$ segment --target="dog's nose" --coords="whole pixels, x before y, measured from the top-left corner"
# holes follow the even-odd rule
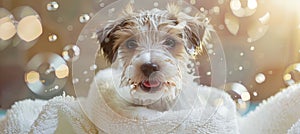
[[[159,66],[157,64],[153,63],[145,63],[141,66],[141,70],[145,76],[149,77],[153,72],[158,71],[159,71]]]

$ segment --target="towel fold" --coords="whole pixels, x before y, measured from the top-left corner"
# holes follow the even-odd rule
[[[240,127],[240,132],[243,134],[278,134],[287,133],[290,128],[292,129],[291,132],[295,130],[300,130],[299,126],[300,127],[299,123],[295,124],[300,118],[300,84],[296,84],[288,87],[275,95],[264,101],[253,111],[249,113],[244,117],[240,118],[239,123]],[[300,131],[296,132],[300,134]]]
[[[291,86],[272,97],[257,107],[254,111],[243,117],[236,116],[235,107],[229,96],[223,92],[209,87],[203,87],[210,90],[201,90],[204,94],[208,92],[211,94],[209,101],[205,107],[191,110],[172,111],[164,112],[162,116],[157,120],[140,121],[124,118],[119,115],[114,114],[109,107],[98,98],[98,92],[88,98],[78,99],[68,96],[62,96],[56,97],[48,101],[34,100],[26,100],[15,103],[7,113],[3,121],[0,122],[0,133],[9,134],[13,134],[18,133],[22,134],[27,133],[39,134],[64,133],[76,133],[80,134],[87,133],[149,133],[218,133],[262,133],[266,134],[283,133],[289,133],[291,134],[300,132],[300,115],[298,111],[300,111],[300,84]],[[82,110],[78,100],[83,100],[92,105],[89,105],[91,109]],[[96,105],[99,105],[100,109],[96,110],[91,107],[97,108]]]
[[[85,115],[81,110],[79,103],[72,97],[68,96],[60,96],[52,99],[48,101],[34,100],[26,100],[15,103],[12,107],[7,113],[5,119],[1,122],[0,127],[0,133],[7,134],[25,134],[29,133],[36,134],[50,134],[54,133],[61,134],[71,134],[78,133],[76,134],[91,133],[97,133],[97,129],[88,119]]]

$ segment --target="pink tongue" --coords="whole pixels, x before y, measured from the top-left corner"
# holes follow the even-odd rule
[[[152,88],[158,87],[160,84],[160,82],[155,80],[156,81],[144,81],[143,84],[145,87]]]

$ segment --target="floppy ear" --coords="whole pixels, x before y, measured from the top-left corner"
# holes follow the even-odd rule
[[[191,21],[187,22],[186,26],[184,29],[184,33],[186,37],[187,41],[186,48],[191,55],[194,56],[201,54],[202,54],[203,50],[204,52],[203,47],[206,46],[208,44],[211,38],[211,32],[215,31],[214,30],[212,26],[213,25],[210,25],[207,19],[202,20],[198,18],[196,18]]]
[[[117,51],[119,47],[115,42],[119,37],[115,33],[119,30],[127,26],[128,25],[132,24],[132,23],[128,21],[128,16],[130,16],[130,14],[134,14],[132,5],[130,4],[128,4],[123,12],[124,16],[127,16],[127,18],[125,17],[121,19],[116,19],[118,20],[111,21],[105,26],[97,32],[98,40],[98,41],[100,44],[100,50],[103,51],[105,57],[110,63],[114,62],[115,59],[117,55]]]
[[[210,24],[208,19],[202,16],[197,15],[193,17],[187,15],[183,13],[179,13],[177,17],[180,22],[184,22],[186,23],[184,28],[183,31],[183,37],[186,41],[186,48],[188,52],[189,53],[193,56],[199,55],[200,53],[201,55],[204,50],[203,47],[208,44],[211,39],[211,33],[214,32],[213,26]]]
[[[114,62],[117,52],[119,46],[116,44],[115,43],[115,42],[118,37],[114,33],[119,30],[122,24],[122,20],[118,20],[116,21],[108,23],[105,27],[104,27],[97,32],[98,40],[98,41],[100,44],[100,50],[104,52],[103,53],[105,57],[110,63]]]

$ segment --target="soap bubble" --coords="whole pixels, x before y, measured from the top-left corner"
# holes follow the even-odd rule
[[[300,63],[297,63],[293,64],[287,67],[287,68],[284,73],[283,78],[283,79],[285,83],[285,84],[289,86],[300,82]]]
[[[50,98],[61,93],[69,75],[69,69],[62,57],[56,54],[52,53],[39,53],[30,59],[30,60],[27,64],[27,66],[25,74],[25,81],[29,89],[40,98]]]

